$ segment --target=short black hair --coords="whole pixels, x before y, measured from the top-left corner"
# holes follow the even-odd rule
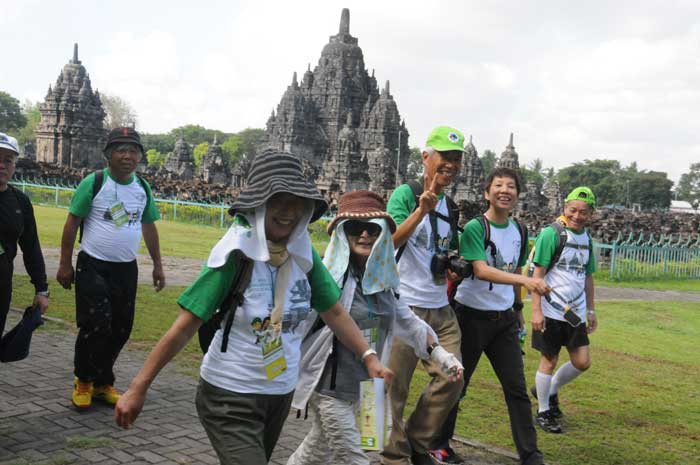
[[[506,178],[512,178],[515,182],[516,190],[519,195],[521,191],[521,183],[519,173],[515,170],[510,168],[504,167],[497,167],[492,170],[487,177],[484,183],[484,192],[488,192],[494,179],[497,177]]]

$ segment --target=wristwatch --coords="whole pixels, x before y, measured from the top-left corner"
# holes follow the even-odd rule
[[[523,302],[514,302],[512,306],[513,310],[518,312],[522,311],[524,306]]]
[[[427,351],[428,355],[431,355],[434,349],[439,346],[439,344],[438,342],[434,342],[427,347]]]
[[[49,298],[50,294],[50,292],[48,289],[45,291],[39,291],[34,294],[40,296],[41,296]]]
[[[369,348],[371,349],[368,349],[363,353],[361,357],[361,361],[364,362],[366,358],[370,356],[371,355],[377,355],[377,352],[373,349]]]

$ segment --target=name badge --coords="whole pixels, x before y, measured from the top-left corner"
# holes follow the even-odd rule
[[[110,212],[112,219],[117,227],[120,227],[129,221],[129,216],[125,209],[123,202],[118,201],[110,206]]]
[[[270,380],[274,379],[286,371],[287,366],[283,348],[282,337],[281,333],[277,333],[276,337],[271,329],[262,340],[262,351],[264,367],[267,379]]]

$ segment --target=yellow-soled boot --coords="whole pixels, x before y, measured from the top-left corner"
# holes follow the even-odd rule
[[[92,398],[100,400],[109,405],[115,406],[118,401],[120,397],[120,393],[111,385],[105,385],[101,386],[95,386],[93,391]]]
[[[84,382],[75,377],[74,384],[74,388],[72,392],[72,402],[75,407],[79,409],[86,409],[90,407],[92,403],[93,386],[93,382]]]

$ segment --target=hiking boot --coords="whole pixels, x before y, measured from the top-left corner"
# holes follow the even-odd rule
[[[563,433],[561,426],[557,420],[552,413],[551,409],[543,412],[538,412],[535,418],[538,425],[546,432],[555,434],[559,434]]]
[[[120,395],[118,391],[112,385],[94,386],[94,390],[92,395],[93,399],[97,399],[102,401],[107,404],[113,406],[119,401]]]
[[[550,409],[549,410],[556,419],[561,418],[564,416],[559,406],[558,393],[553,395],[549,396],[549,405]],[[533,385],[530,390],[531,395],[537,400],[537,395],[536,386]]]
[[[72,392],[72,402],[75,407],[79,409],[86,409],[90,407],[92,402],[93,382],[84,382],[75,377],[74,384],[74,388]]]
[[[432,458],[434,462],[440,465],[459,465],[464,464],[464,459],[455,452],[450,446],[441,449],[431,450],[427,452]]]

